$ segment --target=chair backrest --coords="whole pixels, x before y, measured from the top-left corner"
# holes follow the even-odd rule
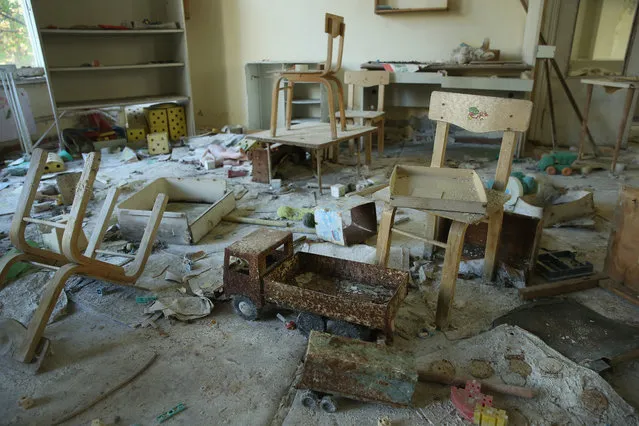
[[[432,92],[429,107],[429,118],[437,122],[431,167],[443,167],[448,136],[449,125],[453,124],[466,130],[478,133],[497,131],[504,131],[503,135],[497,169],[493,189],[501,191],[505,190],[510,175],[516,142],[516,132],[524,133],[529,127],[533,105],[531,101],[455,93],[439,92]]]
[[[324,74],[337,73],[341,68],[344,42],[345,28],[344,18],[340,16],[327,13],[325,16],[325,31],[328,37],[327,57],[324,70]],[[333,49],[334,39],[338,37],[340,38],[339,43],[337,59],[335,67],[333,67]]]
[[[377,111],[384,111],[384,106],[385,86],[389,84],[390,80],[390,73],[386,71],[346,71],[344,74],[344,83],[348,85],[348,109],[352,111],[354,104],[355,85],[362,88],[367,87],[378,86],[378,100]]]

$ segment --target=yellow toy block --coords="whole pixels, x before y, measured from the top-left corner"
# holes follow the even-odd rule
[[[474,424],[482,426],[507,426],[508,422],[508,418],[507,413],[503,410],[497,409],[493,407],[485,407],[478,404],[475,408],[473,422]]]
[[[145,114],[148,126],[150,133],[168,132],[168,121],[166,109],[158,108],[145,108]]]
[[[151,133],[147,135],[148,150],[150,155],[166,154],[170,153],[170,147],[169,140],[167,132],[158,132],[154,133]]]
[[[167,108],[167,114],[169,126],[169,136],[171,140],[178,140],[183,137],[187,136],[186,123],[185,110],[183,106],[175,106]]]
[[[142,127],[138,128],[128,128],[127,131],[127,138],[128,142],[133,142],[142,141],[146,139],[147,131],[146,133],[146,128]]]

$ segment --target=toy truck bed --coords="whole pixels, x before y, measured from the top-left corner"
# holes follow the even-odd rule
[[[384,268],[379,266],[301,252],[284,261],[264,277],[264,297],[269,302],[284,306],[300,311],[312,313],[326,317],[345,321],[384,331],[387,338],[392,339],[394,317],[407,293],[408,276],[406,272]]]

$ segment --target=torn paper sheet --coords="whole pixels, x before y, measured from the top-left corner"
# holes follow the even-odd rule
[[[214,305],[208,298],[202,297],[192,297],[187,296],[183,297],[174,297],[160,298],[152,305],[145,310],[145,314],[160,311],[167,317],[174,317],[181,321],[187,321],[209,316]]]

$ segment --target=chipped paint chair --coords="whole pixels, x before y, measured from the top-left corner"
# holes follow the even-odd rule
[[[390,73],[386,71],[346,71],[344,74],[344,83],[348,85],[348,91],[347,108],[343,115],[347,121],[352,121],[359,125],[376,127],[377,141],[377,145],[379,154],[383,154],[384,150],[385,124],[384,100],[385,96],[385,86],[389,84],[390,80]],[[377,86],[377,106],[375,110],[354,110],[354,101],[356,88],[364,88]],[[351,140],[349,147],[351,154],[354,152],[354,144]],[[342,112],[340,111],[335,114],[337,118],[342,122]]]
[[[345,30],[344,17],[326,13],[325,18],[325,31],[328,37],[327,58],[323,69],[303,71],[285,71],[278,74],[273,89],[270,130],[272,138],[276,136],[279,95],[280,91],[286,91],[286,129],[291,129],[293,92],[294,84],[298,82],[304,83],[309,82],[320,83],[326,88],[329,117],[332,139],[337,138],[337,126],[336,121],[334,95],[332,83],[336,85],[340,115],[344,116],[344,93],[342,85],[336,74],[341,70]],[[339,43],[336,64],[333,67],[333,48],[334,40],[339,37]],[[346,131],[346,122],[342,119],[341,130]],[[285,85],[280,87],[283,80]]]
[[[453,93],[433,92],[431,96],[429,118],[437,123],[431,168],[444,168],[446,147],[450,123],[466,130],[479,133],[503,131],[503,135],[493,188],[486,191],[487,203],[485,213],[470,213],[435,210],[423,210],[429,213],[427,223],[425,237],[419,236],[393,228],[395,212],[398,207],[412,208],[391,201],[389,188],[377,197],[388,202],[383,212],[377,239],[377,260],[380,265],[386,266],[390,252],[392,232],[420,240],[428,244],[444,248],[445,252],[439,291],[436,316],[436,325],[441,329],[448,327],[465,233],[468,225],[483,222],[489,223],[485,249],[484,278],[491,281],[494,277],[503,219],[503,205],[507,198],[504,193],[511,171],[516,144],[517,133],[521,134],[528,129],[533,105],[531,101]],[[441,242],[436,237],[438,224],[442,224],[440,217],[451,221],[446,242]]]
[[[21,337],[21,342],[15,342],[11,354],[13,358],[22,362],[29,363],[35,358],[41,360],[49,342],[41,337],[60,294],[68,278],[75,274],[124,285],[133,285],[142,273],[151,251],[168,199],[165,194],[158,195],[144,233],[137,253],[126,268],[97,259],[97,254],[121,256],[123,254],[98,250],[105,233],[119,193],[119,188],[114,188],[109,191],[96,222],[96,226],[87,247],[83,252],[79,243],[87,205],[92,195],[92,189],[100,163],[100,153],[92,153],[88,155],[76,191],[70,213],[65,224],[33,219],[29,216],[46,160],[46,152],[36,149],[33,154],[29,170],[12,224],[10,236],[12,242],[21,252],[8,257],[0,266],[0,290],[6,285],[6,278],[10,267],[19,262],[25,262],[56,271],[53,276],[46,285],[38,306],[28,326]],[[64,227],[60,253],[29,246],[26,242],[25,231],[27,223],[36,223],[53,227]],[[8,326],[16,330],[23,325],[18,323]]]

